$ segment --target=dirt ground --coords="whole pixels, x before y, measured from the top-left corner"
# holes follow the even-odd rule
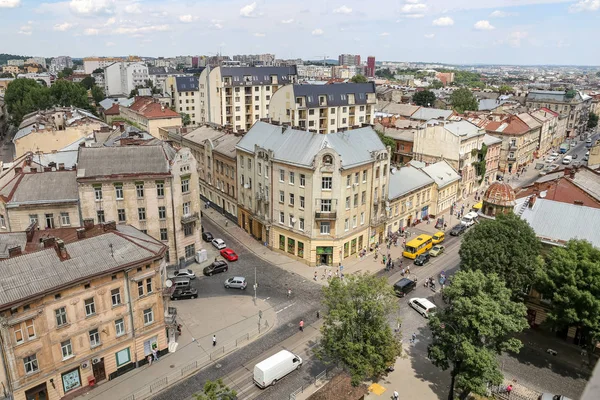
[[[308,400],[337,400],[341,399],[350,400],[362,400],[367,392],[367,385],[361,385],[357,387],[353,387],[351,383],[351,379],[349,375],[345,373],[336,376],[332,379],[319,390],[308,398]]]

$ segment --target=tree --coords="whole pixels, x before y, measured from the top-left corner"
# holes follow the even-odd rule
[[[95,84],[95,78],[91,77],[92,76],[87,76],[79,83],[87,89],[85,90],[90,90]]]
[[[128,98],[130,99],[134,97],[139,95],[139,92],[137,86],[136,88],[131,90],[129,95]]]
[[[388,68],[383,68],[375,71],[375,76],[390,80],[394,79],[394,75],[392,71]]]
[[[97,104],[99,103],[105,98],[105,94],[103,89],[98,86],[94,85],[91,89],[91,93],[95,103]]]
[[[59,80],[52,85],[49,89],[51,95],[53,99],[53,104],[61,106],[73,106],[85,109],[91,109],[88,99],[87,90],[80,84],[64,80]]]
[[[398,303],[392,288],[385,279],[366,274],[362,275],[348,275],[343,279],[333,279],[328,286],[323,288],[323,306],[327,310],[321,330],[322,335],[321,344],[315,353],[321,360],[332,360],[342,362],[348,369],[352,377],[352,385],[357,385],[364,379],[378,376],[384,373],[387,367],[394,363],[401,350],[400,344],[394,335],[388,321],[388,317],[397,308]]]
[[[488,274],[481,271],[466,271],[462,270],[453,276],[452,284],[443,290],[444,297],[450,305],[431,316],[429,324],[432,334],[432,342],[428,347],[428,357],[433,364],[443,369],[451,368],[451,379],[449,399],[453,399],[455,389],[459,389],[462,399],[470,393],[485,395],[488,383],[495,384],[502,384],[503,377],[495,357],[505,351],[518,352],[523,344],[511,336],[520,332],[528,326],[526,318],[526,305],[511,300],[511,292],[500,277],[494,273]]]
[[[444,85],[441,81],[437,80],[434,80],[430,85],[429,87],[433,89],[439,89],[444,87]]]
[[[98,68],[92,71],[94,72],[91,72],[95,74],[99,73],[103,73],[105,71],[101,68]]]
[[[14,78],[14,75],[13,74],[8,72],[3,72],[5,73],[0,73],[0,78]]]
[[[592,246],[589,242],[582,240],[571,240],[563,247],[554,247],[546,257],[546,266],[541,275],[539,283],[536,287],[546,298],[551,300],[552,307],[548,313],[548,323],[559,329],[575,326],[582,327],[581,340],[592,350],[600,339],[600,250]]]
[[[385,146],[387,147],[388,146],[395,150],[396,147],[396,143],[394,139],[386,136],[385,135],[384,133],[380,131],[376,131],[380,139],[384,145]]]
[[[592,129],[596,127],[598,124],[598,119],[599,119],[598,115],[592,112],[590,112],[587,126],[588,129]]]
[[[468,88],[461,88],[454,91],[450,96],[450,101],[454,110],[455,110],[459,113],[463,113],[468,110],[474,111],[478,110],[478,103],[475,97],[472,93]]]
[[[191,118],[189,114],[181,112],[180,114],[182,119],[182,122],[184,126],[187,126],[191,124]]]
[[[366,77],[364,75],[360,74],[357,74],[351,78],[350,81],[354,83],[367,83],[368,81]]]
[[[527,222],[512,213],[506,215],[498,214],[495,220],[482,221],[465,234],[459,252],[462,270],[481,270],[484,274],[495,273],[507,282],[507,286],[512,290],[514,296],[518,298],[522,295],[522,291],[537,278],[542,265],[542,259],[540,255],[541,245],[534,232]]]
[[[514,89],[510,86],[506,85],[502,85],[498,88],[498,92],[503,95],[505,95],[509,93],[513,93]]]
[[[65,68],[61,71],[58,74],[58,78],[61,79],[71,76],[73,73],[74,72],[72,68],[67,68],[69,67]]]
[[[415,93],[412,98],[414,104],[419,106],[428,107],[432,106],[436,99],[435,95],[432,91],[428,90],[424,90]]]
[[[196,400],[233,400],[237,399],[237,392],[227,387],[220,378],[215,381],[207,381],[204,385],[203,392],[195,395]]]
[[[16,79],[8,84],[4,97],[9,115],[11,116],[11,123],[18,127],[23,119],[23,116],[34,111],[50,107],[53,103],[50,93],[48,88],[42,86],[33,79]]]

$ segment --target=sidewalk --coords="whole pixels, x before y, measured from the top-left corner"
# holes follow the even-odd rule
[[[238,312],[233,316],[223,310],[221,297],[201,299],[203,311],[207,314],[206,320],[211,324],[194,323],[190,316],[198,306],[197,302],[187,304],[183,301],[178,303],[178,312],[183,328],[176,351],[162,356],[157,362],[137,368],[113,380],[102,383],[95,389],[76,399],[108,399],[115,400],[128,398],[135,393],[135,399],[146,398],[154,386],[157,391],[175,382],[171,375],[177,374],[181,377],[185,377],[203,366],[212,364],[215,360],[226,355],[268,332],[276,324],[277,316],[275,310],[266,303],[259,303],[259,308],[246,296],[228,296],[228,304],[235,300]],[[258,330],[258,310],[262,311],[260,334]],[[212,345],[212,334],[217,336],[217,346]],[[163,381],[165,386],[158,386]]]

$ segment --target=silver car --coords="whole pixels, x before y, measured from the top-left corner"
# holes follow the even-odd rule
[[[224,284],[225,288],[229,289],[230,288],[236,288],[244,290],[247,286],[247,282],[245,278],[243,277],[234,277],[227,279]]]

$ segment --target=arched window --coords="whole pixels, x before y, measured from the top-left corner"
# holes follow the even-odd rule
[[[332,165],[333,163],[333,157],[330,155],[325,155],[323,158],[323,164],[326,165]]]

